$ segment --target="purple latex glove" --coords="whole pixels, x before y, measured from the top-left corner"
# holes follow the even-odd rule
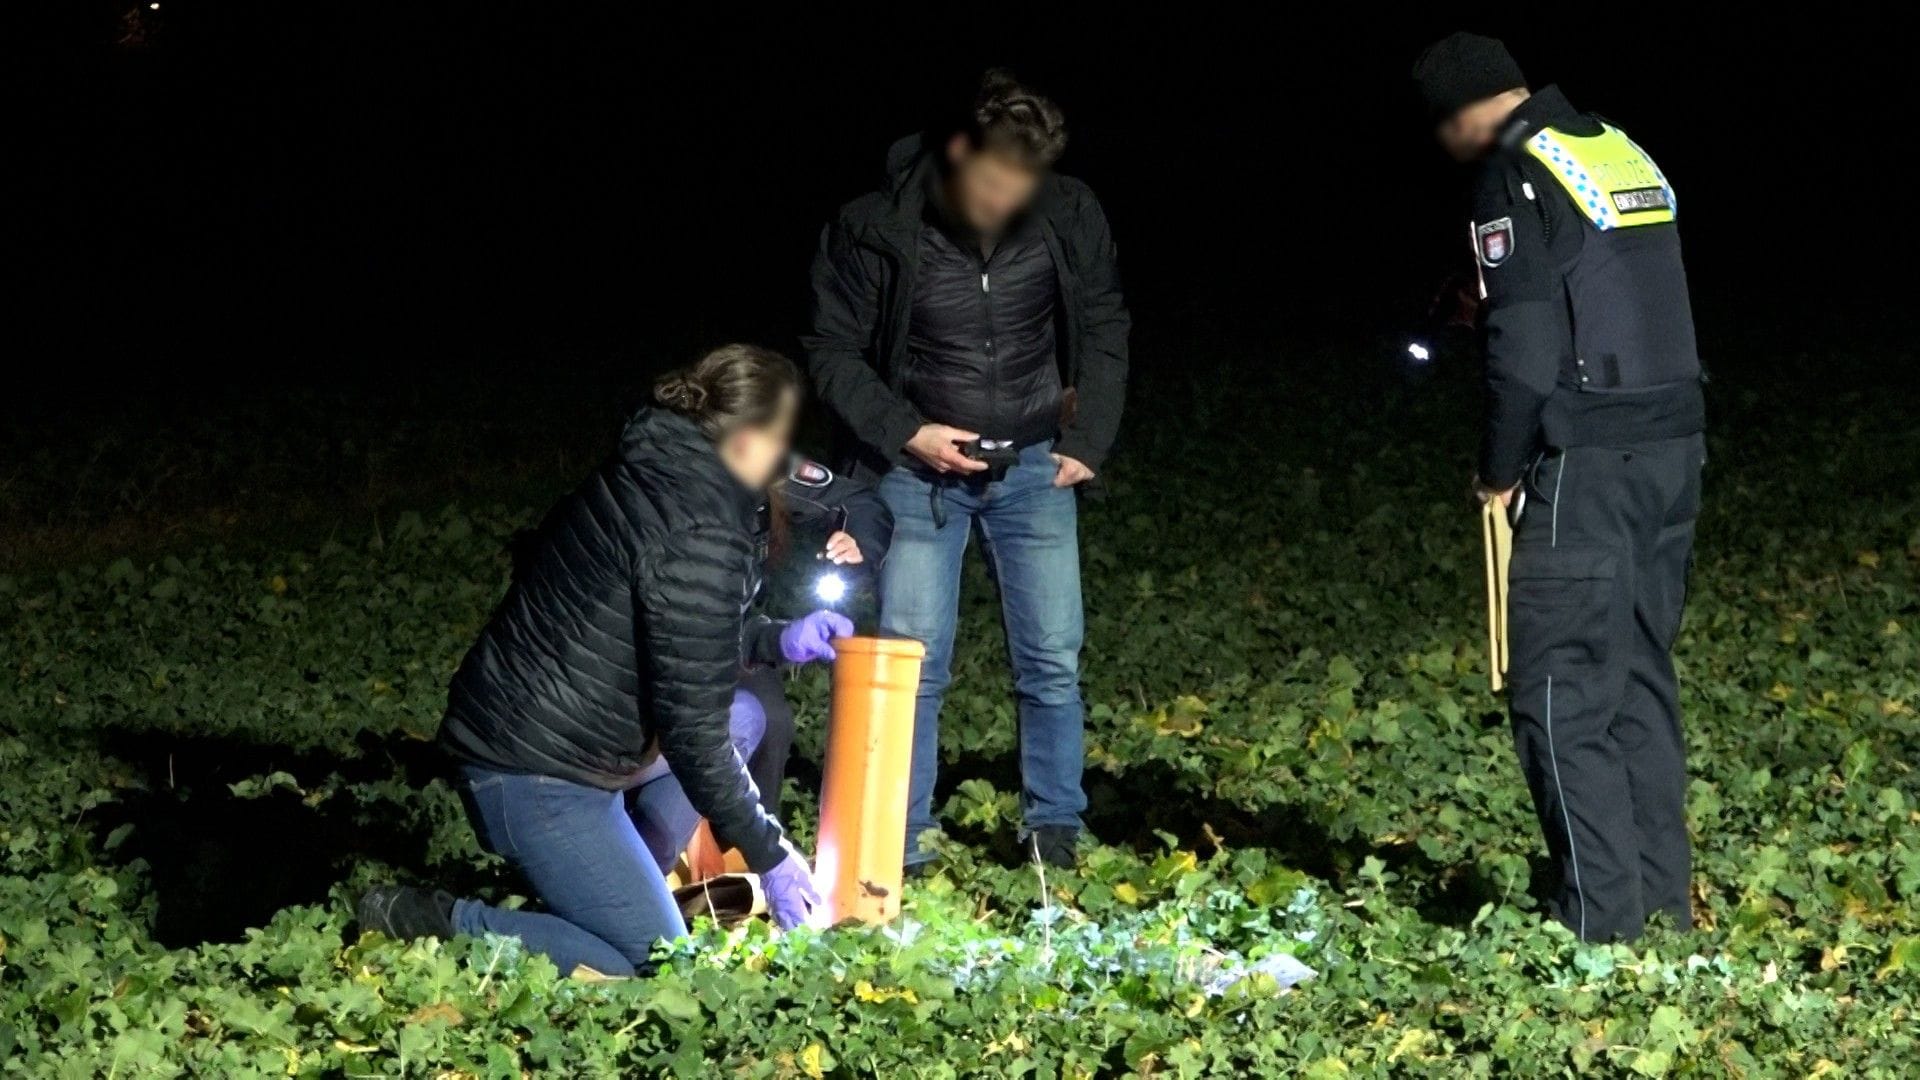
[[[854,626],[849,618],[830,610],[819,610],[789,624],[780,634],[780,648],[785,659],[792,663],[803,663],[820,660],[833,660],[836,654],[830,642],[833,638],[853,636]]]
[[[760,876],[773,920],[783,931],[808,923],[814,910],[822,905],[823,901],[804,858],[789,844],[782,843],[786,850],[786,858]]]

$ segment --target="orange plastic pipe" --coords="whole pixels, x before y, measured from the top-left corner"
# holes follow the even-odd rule
[[[888,923],[900,912],[907,805],[915,708],[924,646],[909,640],[856,637],[836,640],[831,713],[816,860],[816,880],[825,897],[829,924],[853,919],[872,924]]]

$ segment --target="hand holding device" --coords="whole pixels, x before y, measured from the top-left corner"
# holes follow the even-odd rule
[[[976,433],[946,425],[929,423],[922,426],[904,447],[906,451],[925,463],[937,473],[975,473],[988,468],[986,464],[973,460],[962,451],[961,444],[978,442],[980,436]]]

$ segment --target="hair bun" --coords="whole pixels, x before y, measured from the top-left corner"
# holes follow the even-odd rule
[[[1014,153],[1032,167],[1050,167],[1063,153],[1067,140],[1065,118],[1058,106],[1046,96],[1023,84],[1008,70],[995,67],[982,75],[968,126],[975,147],[991,144]]]
[[[653,399],[661,407],[693,421],[714,442],[725,433],[745,425],[767,425],[793,412],[800,388],[799,372],[790,360],[771,350],[747,344],[730,344],[713,349],[690,366],[662,376],[653,385]]]
[[[707,388],[683,373],[676,373],[662,378],[654,387],[654,398],[660,404],[677,412],[690,415],[697,415],[705,409],[709,396]]]
[[[994,98],[1020,91],[1022,87],[1017,77],[1008,68],[996,67],[987,70],[983,73],[978,92],[978,98],[983,103]]]

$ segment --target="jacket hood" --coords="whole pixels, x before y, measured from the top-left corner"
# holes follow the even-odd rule
[[[926,157],[930,140],[924,132],[901,137],[891,144],[886,155],[883,189],[896,194],[908,187],[919,172],[921,164]]]
[[[667,489],[690,493],[699,490],[710,491],[725,508],[737,515],[738,523],[750,526],[764,499],[764,494],[740,482],[720,459],[716,449],[692,420],[671,410],[647,405],[636,412],[629,420],[621,437],[620,456],[630,467],[663,480]]]

